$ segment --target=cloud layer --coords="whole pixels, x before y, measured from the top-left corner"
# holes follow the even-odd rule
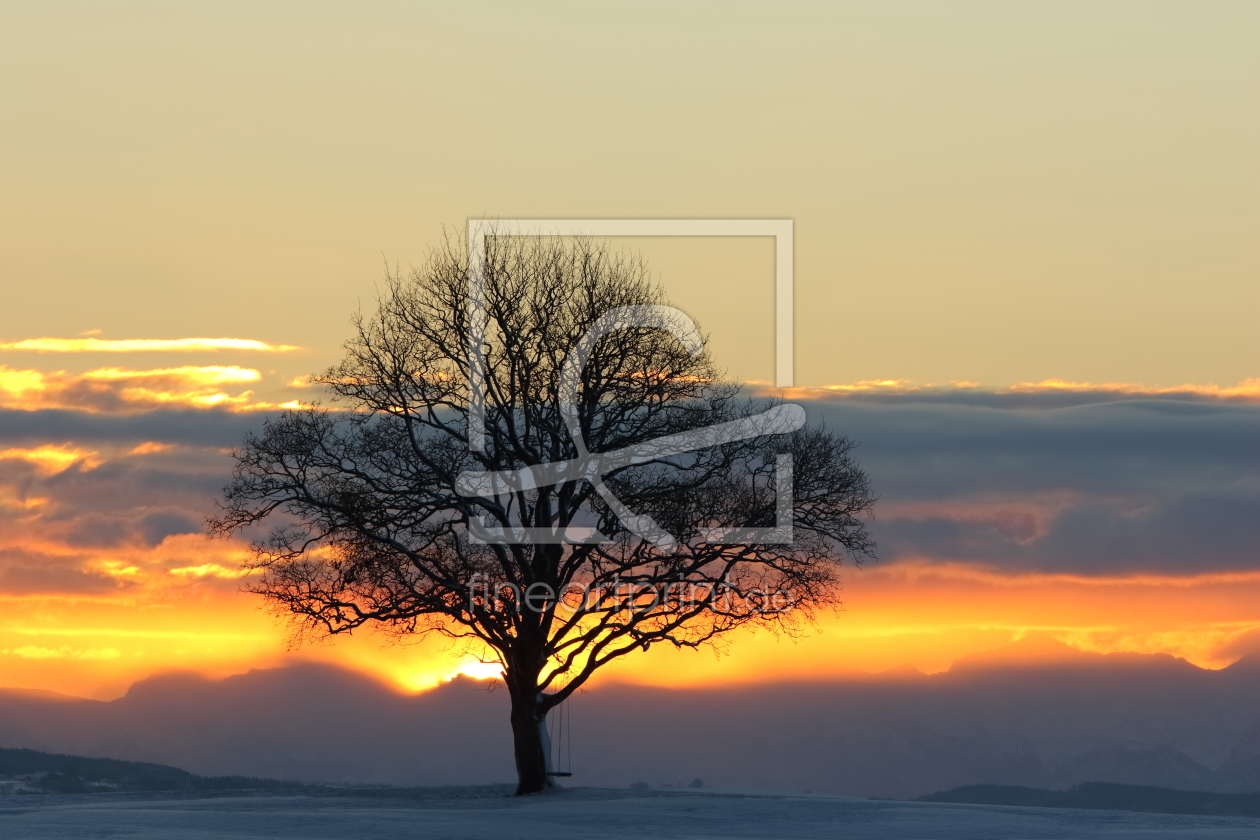
[[[987,564],[1012,571],[1068,571],[1079,574],[1139,573],[1196,574],[1220,570],[1260,569],[1260,405],[1220,400],[1187,401],[1138,399],[1038,408],[976,404],[968,394],[952,399],[882,401],[849,399],[811,402],[811,410],[835,429],[861,442],[859,455],[881,496],[875,528],[885,561],[919,558]]]
[[[880,559],[847,574],[845,613],[821,618],[822,636],[788,647],[767,637],[739,637],[732,657],[712,661],[653,652],[618,670],[624,679],[675,684],[885,668],[904,663],[939,671],[959,656],[1040,629],[1091,650],[1167,651],[1218,668],[1254,646],[1260,630],[1260,406],[1251,400],[1202,394],[1098,396],[1098,392],[988,393],[959,389],[926,393],[852,393],[802,401],[813,419],[860,442],[857,454],[880,497],[872,525]],[[231,473],[230,451],[264,416],[221,401],[153,400],[147,394],[255,381],[239,368],[190,368],[45,378],[22,408],[0,408],[0,597],[7,609],[0,623],[0,660],[11,684],[105,693],[158,667],[182,664],[225,672],[249,666],[283,651],[286,630],[239,589],[243,544],[206,540],[201,524]],[[371,639],[318,654],[366,668],[407,687],[430,684],[454,667],[439,650],[380,653]],[[31,652],[119,650],[117,658]],[[104,387],[89,401],[70,399],[86,383]],[[242,639],[223,639],[224,621],[241,629]]]

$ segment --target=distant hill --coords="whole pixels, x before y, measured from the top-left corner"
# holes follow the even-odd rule
[[[485,685],[463,679],[415,696],[405,695],[360,672],[331,666],[300,665],[260,670],[216,680],[192,672],[165,672],[135,683],[123,697],[108,702],[0,689],[0,745],[63,754],[105,757],[179,767],[203,776],[240,776],[298,780],[313,783],[421,786],[505,781],[514,778],[505,692],[489,693]]]
[[[56,754],[27,749],[0,748],[0,784],[14,793],[60,793],[193,791],[301,789],[300,783],[241,776],[202,777],[177,768],[158,764]]]
[[[971,785],[920,797],[917,801],[950,803],[1053,808],[1096,809],[1191,815],[1260,817],[1260,793],[1231,794],[1178,790],[1156,787],[1091,782],[1076,785],[1067,790],[1059,791],[1016,786],[988,785]]]
[[[1120,669],[1191,673],[1203,670],[1185,660],[1165,653],[1146,654],[1126,652],[1105,654],[1083,651],[1055,639],[1047,633],[1030,633],[1017,640],[994,649],[962,656],[951,665],[949,672],[955,674],[973,674],[984,671],[1011,671],[1115,670]]]

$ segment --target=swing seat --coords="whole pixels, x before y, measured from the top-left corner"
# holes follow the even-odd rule
[[[572,772],[566,772],[552,771],[546,773],[547,776],[564,777],[570,777],[573,775]]]

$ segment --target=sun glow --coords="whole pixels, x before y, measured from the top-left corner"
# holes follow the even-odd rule
[[[502,678],[504,674],[503,666],[497,662],[476,660],[462,665],[455,674],[478,679],[495,679]]]

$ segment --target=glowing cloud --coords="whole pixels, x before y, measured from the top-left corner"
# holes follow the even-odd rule
[[[136,339],[116,340],[89,338],[77,338],[71,339],[43,337],[9,342],[0,342],[0,350],[22,350],[26,351],[71,353],[86,352],[183,352],[229,350],[242,350],[268,352],[287,352],[301,349],[290,345],[274,345],[259,341],[233,338]]]
[[[96,458],[97,452],[78,448],[70,444],[61,445],[44,445],[33,448],[11,448],[0,451],[0,461],[9,459],[22,460],[32,463],[41,474],[53,474],[61,472],[78,462],[82,462],[87,469],[93,469],[102,462]]]
[[[1105,392],[1135,395],[1161,395],[1190,394],[1212,397],[1225,397],[1260,398],[1260,379],[1250,378],[1234,386],[1224,387],[1213,384],[1202,385],[1190,383],[1172,387],[1154,388],[1132,383],[1086,383],[1049,379],[1034,383],[1020,383],[1010,387],[1008,391],[1014,393],[1044,392],[1049,391]]]
[[[46,497],[23,497],[16,495],[8,488],[0,487],[0,513],[28,513],[36,510],[48,504],[51,500]]]
[[[1122,395],[1126,397],[1196,397],[1255,401],[1260,400],[1260,379],[1249,378],[1233,386],[1188,383],[1169,387],[1151,387],[1136,383],[1096,383],[1067,381],[1053,378],[1035,382],[1025,382],[999,388],[983,388],[975,382],[955,381],[946,386],[931,383],[917,384],[907,379],[866,380],[850,383],[777,389],[764,382],[748,382],[755,394],[780,396],[789,399],[817,399],[838,396],[947,394],[953,392],[1017,395],[1065,393]]]
[[[146,441],[130,449],[127,454],[132,456],[141,455],[155,454],[174,451],[180,448],[173,444],[165,443],[154,441]]]
[[[27,410],[66,408],[94,412],[130,412],[150,410],[161,407],[226,408],[238,410],[276,409],[275,404],[253,402],[253,391],[230,393],[225,388],[258,382],[262,377],[258,370],[233,366],[189,366],[144,370],[109,367],[74,374],[63,371],[14,370],[0,364],[0,408]],[[283,407],[297,407],[297,402]]]
[[[474,661],[463,664],[456,673],[465,676],[477,679],[492,679],[504,677],[504,668],[500,663],[484,661]]]
[[[236,568],[229,568],[216,563],[206,563],[201,565],[169,569],[170,574],[185,577],[195,578],[208,576],[226,579],[232,579],[242,577],[251,573],[248,569]]]

